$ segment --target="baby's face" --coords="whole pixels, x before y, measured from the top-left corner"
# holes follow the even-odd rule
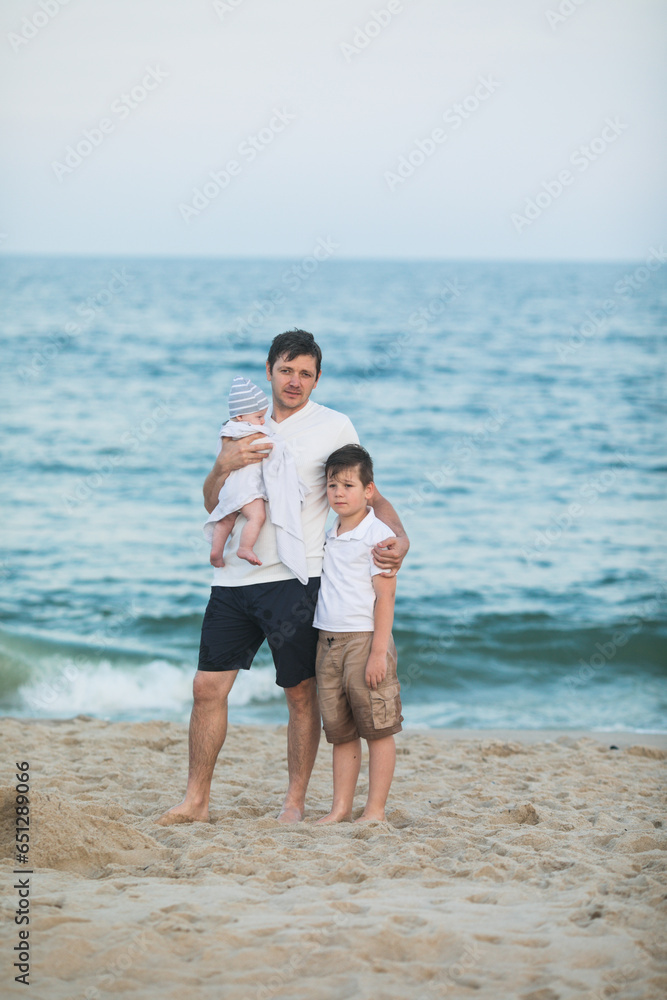
[[[265,424],[265,415],[267,411],[266,409],[260,411],[256,411],[252,413],[240,415],[234,419],[241,421],[248,422],[252,424],[263,425]]]

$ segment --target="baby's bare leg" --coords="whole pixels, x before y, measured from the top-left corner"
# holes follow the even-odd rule
[[[210,558],[210,563],[216,567],[224,567],[223,553],[226,542],[232,530],[239,512],[233,512],[216,522],[213,529]]]
[[[396,754],[394,735],[390,735],[376,740],[368,740],[369,754],[369,789],[367,802],[363,813],[356,822],[375,820],[385,821],[385,807],[395,768]]]
[[[263,565],[253,550],[253,547],[257,540],[266,518],[264,499],[258,498],[241,507],[241,512],[247,519],[241,533],[237,555],[255,565]]]

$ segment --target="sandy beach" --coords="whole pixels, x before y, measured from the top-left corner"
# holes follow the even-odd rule
[[[285,728],[232,727],[214,778],[211,824],[161,828],[154,819],[182,796],[187,764],[187,727],[170,722],[112,723],[81,717],[56,723],[3,719],[2,744],[7,773],[16,761],[28,761],[31,775],[31,996],[46,1000],[118,997],[229,1000],[476,997],[480,1000],[558,1000],[617,997],[626,1000],[661,1000],[667,993],[664,784],[667,736],[529,732],[411,731],[398,737],[398,765],[385,824],[315,826],[330,804],[330,749],[323,741],[311,785],[308,816],[303,823],[287,828],[274,820],[286,785]],[[15,923],[14,776],[8,772],[2,783],[3,967],[19,937]],[[3,975],[3,995],[22,995],[10,970]],[[366,784],[362,766],[356,813],[360,813]]]

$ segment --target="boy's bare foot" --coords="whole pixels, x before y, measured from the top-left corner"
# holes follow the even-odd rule
[[[364,810],[363,814],[354,822],[359,823],[376,821],[377,822],[386,822],[386,819],[384,810],[378,811],[368,811]]]
[[[254,565],[262,565],[261,562],[252,549],[253,548],[240,547],[237,551],[237,556],[245,560]]]
[[[155,821],[158,825],[167,826],[179,824],[198,822],[210,822],[208,807],[204,806],[200,807],[195,807],[189,804],[184,801],[168,810]]]
[[[330,813],[316,821],[317,824],[327,824],[341,822],[351,822],[351,811],[346,813],[332,810]]]
[[[222,555],[215,554],[212,552],[210,556],[210,562],[212,566],[217,567],[224,567],[224,560]]]
[[[277,821],[283,823],[288,824],[301,822],[304,817],[304,812],[295,806],[283,806],[277,818]]]

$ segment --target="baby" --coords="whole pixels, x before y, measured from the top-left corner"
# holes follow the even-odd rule
[[[204,526],[204,533],[211,544],[210,563],[216,567],[224,567],[223,550],[240,512],[245,518],[237,551],[238,557],[258,566],[263,565],[253,549],[266,519],[265,501],[268,501],[271,519],[275,526],[279,557],[302,582],[307,584],[308,576],[300,514],[302,501],[309,491],[299,479],[294,461],[282,438],[267,430],[266,434],[274,446],[264,461],[230,472],[220,491],[217,504]],[[220,438],[239,438],[258,433],[264,425],[269,401],[263,391],[250,380],[237,376],[233,380],[229,396],[230,419],[221,426]]]

